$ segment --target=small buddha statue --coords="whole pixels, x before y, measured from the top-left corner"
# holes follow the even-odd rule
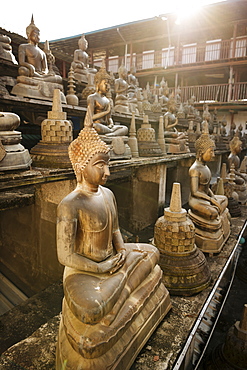
[[[111,153],[111,157],[117,153],[121,156],[127,157],[131,156],[131,152],[129,146],[127,145],[128,139],[127,135],[128,133],[128,127],[123,125],[117,124],[114,123],[111,116],[111,100],[107,97],[110,87],[110,83],[111,77],[106,71],[104,63],[100,69],[95,75],[94,81],[96,90],[95,93],[91,94],[87,97],[87,108],[92,116],[92,118],[95,130],[97,131],[99,135],[103,135],[102,139],[106,142],[111,145],[112,149]]]
[[[177,125],[178,121],[178,120],[175,115],[176,107],[176,103],[173,95],[171,95],[167,104],[168,111],[165,113],[164,118],[164,135],[167,147],[166,152],[169,153],[183,153],[188,152],[190,151],[188,145],[188,138],[186,133],[184,132],[178,132],[175,126]]]
[[[211,176],[211,172],[206,163],[210,161],[214,158],[214,153],[215,143],[210,137],[208,132],[207,121],[205,121],[204,130],[200,137],[195,141],[196,156],[196,160],[190,168],[189,170],[190,180],[190,185],[189,208],[190,206],[189,214],[196,227],[196,244],[202,251],[212,253],[217,253],[220,251],[229,235],[230,231],[230,217],[227,205],[227,197],[223,195],[214,195],[210,187]]]
[[[94,68],[90,68],[88,62],[89,58],[87,53],[86,51],[88,47],[88,43],[86,39],[84,34],[82,34],[82,35],[78,42],[79,49],[74,50],[74,56],[73,61],[71,64],[72,69],[73,67],[74,73],[74,77],[76,81],[87,83],[88,81],[88,75],[89,73],[94,74],[98,71]]]
[[[58,207],[57,216],[57,249],[59,262],[65,266],[63,282],[64,296],[57,348],[56,369],[86,369],[90,370],[113,369],[129,369],[142,346],[140,343],[144,343],[171,307],[169,294],[162,282],[162,272],[158,264],[159,253],[155,246],[147,244],[124,243],[119,229],[115,196],[109,189],[103,186],[110,174],[109,169],[109,148],[100,138],[93,126],[89,111],[85,119],[84,126],[79,135],[70,145],[69,150],[70,159],[76,176],[77,184],[76,188],[62,200]]]
[[[38,44],[40,40],[40,32],[34,23],[33,17],[32,15],[31,23],[26,29],[28,43],[20,45],[18,50],[19,68],[19,75],[17,78],[17,83],[10,92],[15,95],[40,99],[52,101],[54,89],[60,89],[61,93],[61,99],[63,103],[67,102],[63,93],[62,76],[55,74],[53,70],[51,71],[48,70],[47,58],[45,52],[39,48]]]
[[[127,73],[127,69],[123,64],[119,67],[118,72],[119,76],[120,77],[115,80],[115,91],[116,95],[115,100],[114,111],[118,113],[131,113],[129,109],[129,105],[127,93],[128,93]]]

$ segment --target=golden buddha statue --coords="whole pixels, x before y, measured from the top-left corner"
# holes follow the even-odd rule
[[[94,68],[90,68],[88,62],[88,55],[86,51],[88,47],[88,43],[86,39],[84,34],[82,34],[82,35],[78,42],[79,49],[74,50],[74,56],[73,61],[71,64],[72,69],[73,67],[74,73],[74,77],[76,81],[87,83],[88,81],[88,75],[89,73],[94,74],[98,71]]]
[[[114,111],[118,113],[130,113],[129,106],[128,98],[127,94],[128,92],[127,73],[127,69],[123,64],[119,67],[118,72],[119,76],[120,77],[115,80],[115,91],[116,95],[115,100]]]
[[[63,301],[62,316],[59,332],[57,350],[57,362],[56,369],[75,369],[82,368],[86,370],[117,369],[129,369],[142,346],[165,315],[171,307],[169,294],[162,282],[162,273],[158,264],[159,252],[155,247],[147,244],[124,243],[119,229],[116,202],[113,193],[107,188],[103,187],[109,175],[109,147],[102,141],[92,125],[90,110],[86,115],[84,127],[77,138],[70,144],[69,155],[77,180],[77,188],[64,198],[58,206],[57,231],[57,249],[59,262],[65,266],[63,283],[65,296]],[[148,321],[152,315],[152,323]]]
[[[189,208],[190,206],[189,214],[196,227],[196,245],[205,252],[216,253],[220,251],[229,235],[230,231],[230,217],[227,205],[228,204],[227,197],[223,195],[215,195],[210,188],[211,172],[206,163],[210,161],[214,158],[214,153],[215,143],[210,137],[208,131],[207,123],[205,120],[204,131],[195,143],[196,155],[196,160],[190,168],[189,170],[190,180],[190,187]]]
[[[19,69],[19,75],[17,78],[17,83],[10,92],[15,95],[53,101],[53,89],[60,89],[62,102],[67,103],[63,92],[62,77],[53,71],[48,70],[47,60],[45,52],[38,47],[38,44],[40,40],[40,31],[34,23],[33,16],[32,17],[30,25],[26,28],[26,32],[28,40],[28,44],[21,44],[18,49]]]

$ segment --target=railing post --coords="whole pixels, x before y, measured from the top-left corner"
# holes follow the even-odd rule
[[[233,68],[231,65],[230,67],[229,80],[228,93],[228,97],[227,101],[230,102],[232,97],[232,93],[233,83],[234,79],[233,81]]]

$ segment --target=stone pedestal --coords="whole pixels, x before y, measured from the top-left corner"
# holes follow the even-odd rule
[[[68,154],[68,147],[73,138],[72,125],[71,121],[67,120],[67,113],[62,111],[60,96],[60,90],[56,89],[54,92],[53,104],[52,111],[48,111],[48,118],[42,122],[41,130],[42,140],[35,146],[31,149],[31,153],[33,161],[34,166],[38,167],[59,168],[70,168],[71,165]]]
[[[210,253],[219,253],[223,247],[230,234],[230,230],[229,211],[227,207],[224,212],[215,220],[207,220],[197,215],[190,210],[188,212],[189,216],[193,222],[195,226],[195,234],[196,232],[195,240],[196,244],[203,252]]]
[[[26,169],[30,167],[32,161],[28,150],[26,149],[20,144],[22,136],[21,137],[21,132],[14,130],[19,126],[20,122],[19,116],[13,113],[0,112],[0,171],[6,171],[13,170]]]
[[[174,182],[170,206],[164,210],[164,216],[160,217],[155,224],[154,237],[154,243],[160,252],[160,265],[163,271],[163,281],[170,293],[174,295],[191,295],[201,291],[209,286],[211,280],[211,276],[204,254],[195,246],[195,228],[192,221],[188,218],[186,210],[181,208],[181,203],[180,184]]]

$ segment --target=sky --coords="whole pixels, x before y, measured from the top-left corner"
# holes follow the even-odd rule
[[[0,16],[0,26],[8,31],[13,32],[26,37],[26,27],[30,24],[32,13],[34,17],[34,23],[40,30],[40,39],[43,43],[46,39],[50,41],[77,35],[110,27],[144,19],[151,18],[164,14],[175,12],[180,12],[180,15],[184,16],[189,12],[195,12],[201,6],[211,3],[220,2],[220,0],[153,0],[149,1],[125,0],[120,1],[118,0],[79,0],[66,1],[42,0],[38,1],[30,0],[14,0],[10,1],[2,0]]]

